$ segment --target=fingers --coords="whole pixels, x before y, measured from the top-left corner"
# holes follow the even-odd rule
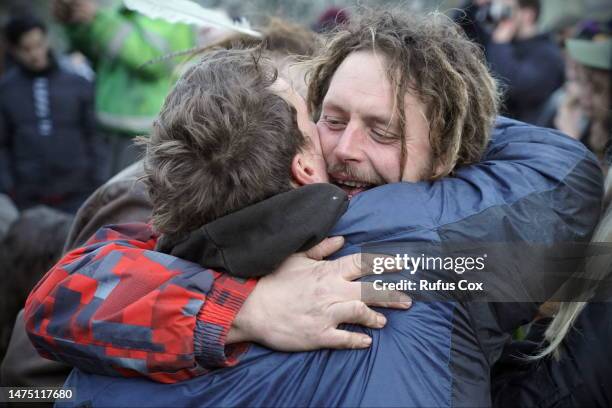
[[[412,305],[412,300],[407,300],[409,301],[401,302],[403,301],[397,302],[365,302],[368,306],[385,308],[396,309],[405,310],[409,309]]]
[[[323,348],[340,349],[360,349],[369,347],[373,340],[368,336],[362,333],[357,333],[344,330],[331,329],[324,339],[324,343],[320,346]]]
[[[343,278],[347,280],[351,281],[363,276],[367,275],[367,273],[364,274],[361,267],[361,262],[362,256],[360,252],[356,254],[350,255],[342,257],[332,262],[337,265],[334,265],[334,269],[338,270]]]
[[[377,286],[372,282],[352,282],[349,284],[353,285],[353,293],[357,290],[359,290],[359,299],[370,306],[395,308],[398,309],[406,309],[410,308],[412,304],[412,300],[410,296],[402,291],[377,288]]]
[[[307,251],[306,252],[306,256],[314,260],[322,260],[327,257],[339,250],[344,244],[344,238],[340,236],[325,239],[314,247]]]
[[[403,270],[401,259],[398,261],[397,256],[392,256],[384,254],[368,253],[362,253],[362,268],[368,275],[373,274],[378,274],[399,272]]]
[[[326,266],[331,271],[339,273],[342,278],[351,282],[345,282],[341,285],[336,287],[335,295],[338,295],[338,300],[343,300],[360,301],[370,306],[385,307],[397,309],[409,309],[412,305],[412,301],[411,297],[402,291],[383,289],[378,289],[373,282],[352,282],[354,280],[370,274],[365,268],[361,267],[364,257],[363,255],[358,253],[340,258],[334,261],[330,261]],[[397,267],[391,270],[397,272]],[[362,323],[350,321],[352,323]]]
[[[396,262],[396,258],[388,255],[365,253],[361,253],[340,258],[336,261],[342,261],[341,270],[343,277],[348,280],[354,280],[368,275],[398,272],[404,269]],[[344,259],[351,257],[353,259]]]
[[[334,320],[338,323],[352,323],[376,329],[382,328],[387,322],[385,316],[370,309],[362,302],[357,300],[333,304],[330,308],[330,311]],[[353,349],[366,348],[371,345],[372,339],[368,336],[362,333],[358,333],[344,330],[335,329],[331,329],[323,339],[323,347],[338,349],[344,349],[349,348]]]
[[[338,324],[345,323],[359,324],[366,327],[378,329],[382,328],[386,324],[386,320],[385,316],[369,308],[364,302],[357,300],[351,300],[353,301],[342,302],[333,304],[329,309],[333,320]]]
[[[343,282],[342,286],[337,286],[335,290],[336,299],[340,302],[358,300],[369,306],[406,310],[412,306],[412,298],[407,294],[401,291],[391,290],[376,290],[372,282]]]
[[[344,299],[359,300],[369,306],[407,310],[412,306],[412,298],[404,292],[393,290],[376,290],[372,282],[348,282],[348,284],[341,294]]]

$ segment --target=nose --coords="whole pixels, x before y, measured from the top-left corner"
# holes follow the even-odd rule
[[[364,139],[363,138],[364,132],[357,124],[350,121],[339,139],[334,151],[338,159],[343,162],[352,161],[361,161],[362,157]]]

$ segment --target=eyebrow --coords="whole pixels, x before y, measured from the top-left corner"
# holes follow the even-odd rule
[[[373,113],[366,113],[368,114],[361,115],[364,121],[369,124],[373,124],[380,125],[388,129],[392,132],[399,132],[398,125],[397,121],[391,121],[390,117],[386,115],[380,115]],[[343,113],[347,111],[336,102],[332,101],[324,101],[322,105],[323,110],[327,109],[338,112]]]
[[[394,123],[389,117],[385,116],[381,116],[374,114],[365,114],[367,115],[363,115],[363,118],[366,123],[372,123],[381,125],[390,129],[394,129],[397,127],[397,123]]]
[[[389,116],[385,115],[380,115],[373,113],[366,113],[368,114],[361,115],[365,121],[369,122],[373,122],[382,124],[386,126],[388,124],[395,125],[390,120]],[[322,108],[342,112],[347,112],[340,104],[332,101],[322,103]]]

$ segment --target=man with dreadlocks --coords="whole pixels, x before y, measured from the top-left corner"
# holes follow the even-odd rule
[[[198,114],[199,109],[182,109],[172,104],[190,104],[179,87],[167,101],[172,114],[160,116],[159,136],[151,139],[147,154],[148,176],[153,204],[153,226],[173,238],[164,255],[154,251],[158,237],[148,229],[114,228],[103,230],[84,247],[67,255],[34,290],[25,309],[30,337],[43,355],[64,360],[85,370],[74,370],[66,385],[78,387],[78,404],[106,405],[187,405],[196,402],[211,406],[480,406],[490,404],[489,367],[496,361],[511,329],[535,316],[537,301],[520,306],[456,301],[416,302],[410,312],[386,310],[376,330],[352,326],[336,331],[338,321],[377,327],[368,320],[335,316],[346,296],[329,295],[331,289],[348,293],[356,310],[368,310],[348,278],[364,275],[346,263],[319,263],[294,255],[274,273],[259,280],[239,280],[174,257],[208,226],[202,212],[216,202],[216,216],[241,217],[240,211],[228,214],[221,207],[227,198],[233,201],[239,192],[227,193],[227,180],[198,176],[228,172],[236,189],[260,178],[261,172],[245,171],[261,158],[239,159],[247,148],[235,132],[238,155],[214,155],[199,138],[244,120],[243,110],[230,118]],[[337,255],[355,254],[363,243],[419,242],[424,243],[550,242],[588,239],[597,220],[602,180],[593,156],[571,138],[501,118],[494,125],[497,103],[495,86],[476,47],[460,35],[456,27],[439,17],[418,18],[399,13],[375,13],[362,16],[334,35],[314,63],[309,92],[310,111],[315,115],[330,179],[354,200],[329,235],[344,235],[346,244]],[[231,272],[240,255],[268,241],[251,239],[249,247],[240,247],[240,227],[271,218],[242,217],[246,224],[225,221],[224,226],[234,229],[223,251],[237,256],[216,258],[216,267]],[[250,340],[282,351],[352,345],[363,350],[280,353],[258,345],[224,346]],[[508,280],[531,297],[540,277],[522,273]],[[217,66],[215,85],[235,88],[230,75],[237,63]],[[117,376],[144,375],[159,381],[171,382],[197,376],[182,384],[160,385],[141,379],[123,380]],[[349,271],[332,273],[327,265],[344,265]],[[304,312],[302,298],[286,288],[299,289],[309,304]],[[211,372],[204,369],[238,364],[235,368]],[[245,71],[240,74],[246,88],[252,84]],[[307,332],[317,326],[326,337]],[[240,104],[251,99],[235,98]],[[264,106],[270,102],[254,98]]]

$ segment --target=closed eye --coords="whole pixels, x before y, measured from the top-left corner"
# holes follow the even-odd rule
[[[329,116],[325,114],[322,118],[322,120],[325,124],[330,130],[343,130],[346,126],[346,121],[338,117]]]
[[[372,128],[370,132],[372,139],[378,143],[385,144],[392,144],[397,142],[401,139],[399,136],[393,133],[383,129]]]

